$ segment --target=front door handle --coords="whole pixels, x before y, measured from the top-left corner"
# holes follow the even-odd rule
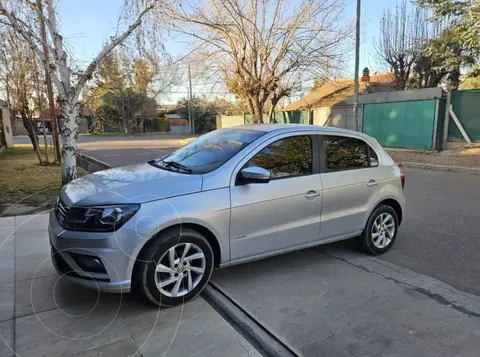
[[[375,180],[372,179],[368,181],[367,186],[371,188],[375,188],[378,184]]]
[[[312,200],[314,199],[320,195],[320,192],[318,192],[314,190],[311,190],[306,193],[305,198],[310,199],[308,200]]]

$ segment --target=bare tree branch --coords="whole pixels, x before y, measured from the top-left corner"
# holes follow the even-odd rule
[[[415,7],[410,11],[407,7],[407,1],[404,0],[396,7],[394,13],[389,9],[385,10],[380,22],[380,37],[375,46],[378,56],[386,62],[395,75],[395,82],[399,90],[404,90],[411,73],[413,64],[417,61],[429,36],[429,28],[432,24],[427,21],[427,17],[425,12]]]
[[[117,37],[112,39],[109,44],[106,45],[93,61],[89,64],[87,68],[80,77],[77,86],[76,100],[77,99],[82,89],[87,81],[91,78],[93,73],[102,59],[112,51],[115,47],[123,42],[141,23],[143,16],[154,7],[157,0],[154,0],[144,8],[137,16],[135,20],[121,35]]]
[[[198,62],[210,64],[211,75],[222,76],[227,89],[246,102],[257,121],[261,122],[265,104],[269,99],[276,104],[285,94],[290,92],[287,77],[296,73],[315,73],[322,72],[328,59],[341,57],[345,52],[345,45],[351,33],[351,26],[345,26],[342,20],[343,0],[300,0],[294,3],[280,0],[194,0],[177,7],[171,4],[167,5],[166,16],[176,24],[175,30],[194,39],[198,44],[195,56]]]

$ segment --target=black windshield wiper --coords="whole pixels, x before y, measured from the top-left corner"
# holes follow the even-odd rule
[[[193,170],[186,166],[179,163],[175,161],[167,161],[162,160],[160,163],[165,165],[168,167],[173,167],[177,169],[182,170],[188,173],[192,173],[193,171]]]

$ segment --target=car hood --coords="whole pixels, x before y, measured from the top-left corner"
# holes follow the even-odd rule
[[[86,206],[112,204],[135,203],[140,203],[202,191],[202,175],[195,175],[178,173],[161,169],[146,163],[109,169],[84,176],[73,181],[63,187],[60,192],[60,198],[68,206],[73,205]]]

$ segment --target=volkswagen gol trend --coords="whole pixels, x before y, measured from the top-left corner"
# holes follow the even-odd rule
[[[205,287],[214,269],[354,237],[364,250],[371,254],[382,254],[393,246],[402,219],[405,200],[403,192],[405,178],[398,167],[375,139],[361,133],[333,128],[297,125],[251,125],[217,130],[202,136],[195,141],[160,159],[141,164],[110,169],[76,179],[61,189],[56,207],[50,216],[49,228],[53,262],[59,273],[82,285],[112,292],[125,292],[136,289],[154,304],[169,306],[180,304],[195,297]]]

